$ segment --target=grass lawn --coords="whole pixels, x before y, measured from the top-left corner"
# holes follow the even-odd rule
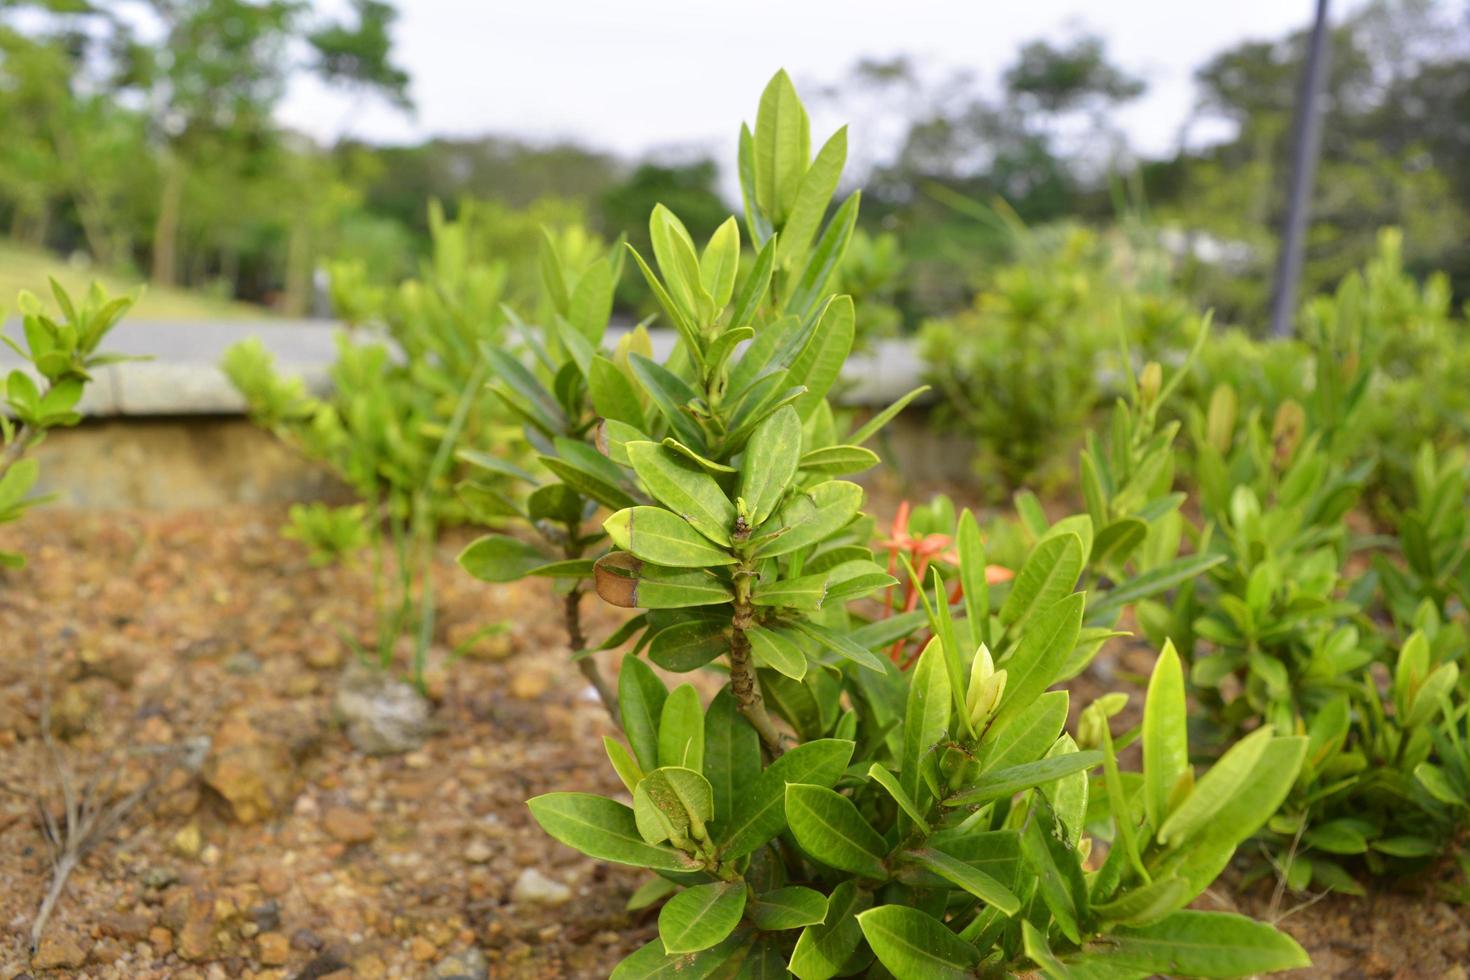
[[[70,262],[61,256],[20,246],[0,239],[0,310],[8,315],[15,312],[15,297],[20,290],[27,289],[44,298],[50,305],[51,297],[47,277],[52,276],[73,296],[83,294],[93,280],[99,281],[111,296],[121,295],[137,289],[143,282],[138,278],[117,275]],[[143,320],[217,320],[262,319],[272,315],[265,308],[249,304],[228,301],[181,289],[148,286],[130,314],[131,318]]]

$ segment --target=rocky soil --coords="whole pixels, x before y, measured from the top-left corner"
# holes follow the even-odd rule
[[[40,729],[43,688],[51,691],[51,724],[67,766],[82,783],[93,770],[116,775],[116,793],[140,785],[159,765],[171,765],[143,806],[76,870],[35,956],[26,949],[29,925],[46,887],[50,861],[34,806],[15,795],[0,796],[0,980],[47,975],[106,978],[597,977],[656,932],[652,915],[623,911],[640,873],[595,864],[549,840],[531,822],[522,801],[549,789],[620,790],[595,736],[613,730],[567,660],[555,602],[542,582],[493,587],[467,579],[451,563],[462,539],[444,541],[436,574],[441,605],[435,654],[426,673],[433,706],[426,719],[398,712],[387,731],[352,733],[365,746],[375,737],[422,743],[397,755],[369,755],[355,748],[337,710],[382,694],[354,670],[343,636],[371,636],[369,569],[313,569],[295,544],[279,538],[280,509],[239,507],[207,512],[40,512],[0,532],[0,546],[27,552],[30,566],[0,575],[0,783],[33,790],[44,769]],[[1318,964],[1301,977],[1463,977],[1470,958],[1470,912],[1408,892],[1326,900],[1287,913],[1280,923],[1306,945]],[[1218,884],[1201,904],[1270,913],[1269,888],[1234,893]],[[169,764],[156,748],[207,744],[198,771]],[[1146,654],[1119,650],[1110,661],[1124,671],[1147,671]],[[600,635],[617,621],[589,599],[593,633]],[[497,622],[505,628],[475,640],[457,661],[448,652]]]

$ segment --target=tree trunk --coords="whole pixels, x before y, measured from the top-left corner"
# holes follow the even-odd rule
[[[310,244],[310,230],[305,220],[299,217],[292,225],[288,241],[284,294],[282,301],[282,312],[291,316],[302,316],[307,312],[311,298],[312,282],[312,258]]]
[[[185,181],[185,168],[182,160],[173,149],[166,151],[164,180],[157,219],[155,224],[152,254],[152,280],[156,285],[171,286],[176,282],[177,257],[176,253]]]

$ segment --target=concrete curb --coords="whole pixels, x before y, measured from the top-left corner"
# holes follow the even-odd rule
[[[221,357],[233,343],[256,336],[275,356],[281,371],[302,377],[310,390],[321,394],[329,389],[328,370],[336,355],[337,335],[345,329],[330,320],[298,320],[294,321],[176,322],[123,321],[107,338],[107,351],[152,359],[112,365],[98,371],[95,383],[88,387],[78,410],[93,418],[244,414],[245,403],[218,368]],[[836,400],[849,406],[882,407],[922,383],[923,363],[912,340],[884,340],[849,359],[844,369]],[[656,353],[664,354],[674,345],[672,332],[651,330]],[[14,352],[0,346],[0,369],[8,371],[21,363]],[[19,334],[18,323],[6,324],[8,334]],[[611,337],[622,331],[614,326]]]

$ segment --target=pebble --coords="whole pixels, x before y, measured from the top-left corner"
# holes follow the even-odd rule
[[[526,868],[521,872],[512,889],[512,900],[518,903],[531,903],[552,906],[563,905],[571,899],[572,893],[568,886],[543,874],[535,868]]]
[[[72,937],[64,934],[58,935],[44,935],[30,964],[37,969],[80,968],[87,959],[87,950]]]
[[[543,667],[523,667],[515,672],[511,681],[510,692],[513,697],[522,700],[536,700],[543,696],[551,685],[551,673]]]
[[[331,807],[326,810],[322,822],[324,828],[329,835],[342,843],[351,844],[363,843],[371,840],[375,834],[372,820],[362,812],[344,807]]]
[[[290,941],[293,948],[303,951],[314,952],[320,950],[325,943],[310,929],[302,928],[293,933]]]
[[[259,672],[262,667],[261,661],[253,654],[248,651],[240,651],[230,656],[224,663],[224,668],[227,673],[238,676],[248,676]]]
[[[426,939],[420,936],[415,936],[410,943],[410,954],[415,962],[423,963],[433,959],[438,953],[437,947]]]
[[[285,964],[289,957],[290,946],[289,941],[284,934],[277,932],[264,932],[257,939],[260,962],[269,966],[277,966]]]
[[[433,980],[488,980],[489,972],[488,964],[484,955],[478,948],[473,947],[462,952],[449,956],[436,964],[430,975]]]
[[[279,864],[266,864],[259,871],[257,875],[257,883],[264,894],[271,897],[279,897],[285,894],[290,886],[290,879],[285,870]]]
[[[494,850],[485,841],[476,839],[467,846],[462,854],[467,863],[476,865],[488,863],[494,857]]]
[[[188,858],[193,858],[199,855],[203,846],[202,834],[197,823],[191,822],[180,829],[173,837],[170,845],[172,850],[181,856]]]
[[[369,755],[395,755],[413,751],[423,744],[429,733],[429,704],[412,686],[385,673],[364,666],[354,661],[343,674],[333,705],[336,717],[344,727],[349,740],[357,750]]]

